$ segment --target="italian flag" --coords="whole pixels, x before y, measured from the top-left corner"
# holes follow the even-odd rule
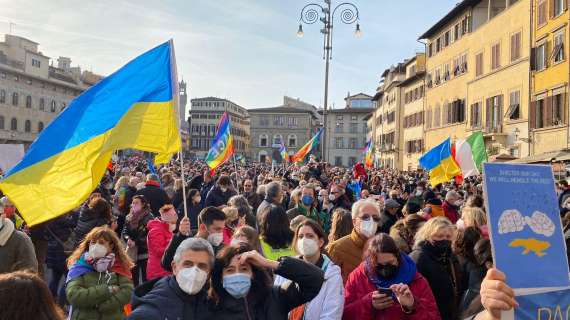
[[[454,159],[461,169],[462,175],[461,179],[480,174],[482,165],[483,162],[487,161],[487,155],[482,132],[476,132],[470,136],[465,140],[457,140],[454,146]]]

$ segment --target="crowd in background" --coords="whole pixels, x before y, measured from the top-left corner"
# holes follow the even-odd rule
[[[257,163],[225,164],[212,175],[204,162],[189,161],[184,164],[184,181],[179,163],[175,162],[155,169],[143,156],[130,156],[115,162],[97,188],[79,208],[48,222],[28,228],[9,198],[3,197],[0,204],[0,319],[63,319],[66,313],[70,319],[356,319],[498,319],[500,311],[516,306],[512,290],[504,284],[504,275],[493,267],[481,177],[431,187],[424,172],[402,172],[390,169],[341,168],[310,158],[306,164],[273,166]],[[565,180],[557,184],[561,214],[565,217],[570,208],[570,190]]]

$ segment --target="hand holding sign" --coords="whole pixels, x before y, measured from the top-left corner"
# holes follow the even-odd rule
[[[511,310],[513,307],[517,307],[518,305],[514,298],[514,291],[505,282],[505,274],[496,269],[489,269],[481,285],[481,289],[480,293],[481,297],[481,302],[486,311],[491,318],[492,319],[500,319],[501,313],[503,311]]]

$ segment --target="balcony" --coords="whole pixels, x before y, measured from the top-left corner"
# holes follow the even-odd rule
[[[485,140],[505,145],[506,145],[507,141],[508,133],[504,132],[503,125],[493,125],[495,126],[486,127],[483,129],[484,139],[487,139]]]

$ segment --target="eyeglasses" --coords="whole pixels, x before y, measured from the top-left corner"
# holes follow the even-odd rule
[[[381,218],[379,216],[373,215],[373,216],[366,214],[365,214],[359,218],[362,219],[360,220],[366,221],[370,220],[371,218],[375,221],[373,222],[380,222]]]

